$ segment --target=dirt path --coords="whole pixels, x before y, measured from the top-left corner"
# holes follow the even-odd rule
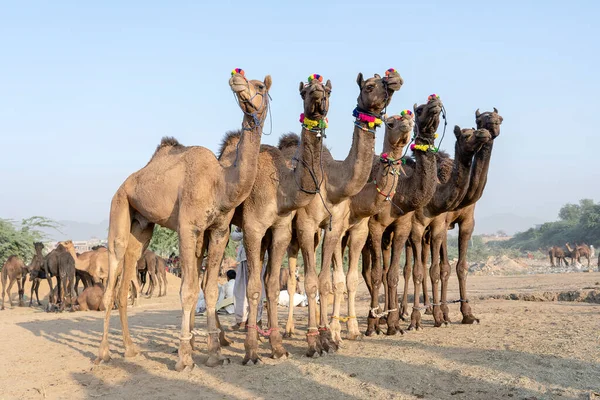
[[[246,368],[240,364],[244,353],[242,333],[228,333],[235,343],[223,351],[232,361],[231,365],[210,369],[202,365],[206,358],[204,337],[199,338],[199,349],[193,354],[198,367],[190,372],[178,373],[174,371],[180,315],[178,295],[178,279],[169,275],[169,295],[165,298],[142,299],[140,307],[129,310],[133,338],[143,354],[133,359],[123,359],[118,312],[113,312],[111,335],[112,362],[94,367],[90,361],[95,357],[102,329],[102,314],[95,312],[48,314],[37,308],[13,308],[0,313],[0,399],[160,399],[317,398],[322,399],[405,398],[456,399],[537,398],[560,399],[588,398],[590,392],[600,392],[600,305],[576,302],[534,302],[487,299],[472,301],[475,314],[482,319],[480,325],[466,326],[456,323],[444,328],[433,328],[431,316],[423,316],[425,328],[418,332],[408,332],[403,336],[366,338],[357,342],[344,341],[343,347],[337,354],[315,359],[303,358],[306,308],[297,308],[298,337],[283,342],[292,356],[289,360],[276,361],[269,359],[268,342],[262,342],[260,349],[264,364]],[[498,294],[576,290],[600,285],[600,272],[505,277],[479,276],[469,278],[470,297]],[[361,284],[359,300],[359,324],[364,330],[367,307],[365,286]],[[451,306],[452,321],[460,321],[459,307]],[[452,276],[450,298],[456,298],[456,278]],[[205,326],[205,318],[199,317],[196,326],[201,332]],[[232,325],[233,318],[224,318],[224,326]],[[288,310],[280,309],[281,322]]]

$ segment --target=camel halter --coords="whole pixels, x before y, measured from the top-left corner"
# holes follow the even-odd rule
[[[251,117],[254,126],[244,126],[242,123],[242,136],[236,146],[236,157],[232,166],[237,167],[237,163],[239,156],[239,146],[242,140],[243,134],[244,132],[253,130],[262,127],[268,115],[270,119],[270,130],[269,134],[262,132],[260,132],[266,135],[271,135],[272,131],[272,115],[270,107],[270,100],[273,100],[267,90],[267,97],[257,91],[247,100],[240,100],[235,91],[231,89],[237,104],[245,115]],[[262,100],[260,109],[262,110],[267,109],[262,119],[257,116],[258,109],[254,105],[252,101],[258,95],[260,95]],[[250,83],[245,76],[245,72],[240,68],[235,68],[231,73],[232,77],[238,74],[243,77],[246,82],[247,87],[250,92]],[[248,103],[255,111],[250,113],[246,112],[241,106],[240,101],[243,103]]]

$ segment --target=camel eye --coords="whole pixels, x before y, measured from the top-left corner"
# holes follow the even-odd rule
[[[261,90],[262,90],[266,87],[264,85],[260,84],[258,84],[258,88]]]

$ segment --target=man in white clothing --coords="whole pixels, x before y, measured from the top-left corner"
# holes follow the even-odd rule
[[[244,328],[247,323],[249,308],[246,294],[246,290],[248,282],[248,268],[245,250],[242,242],[243,234],[240,227],[236,227],[235,231],[231,233],[231,240],[235,241],[240,243],[237,250],[237,271],[234,288],[234,303],[236,323],[232,328],[236,329]],[[257,324],[262,320],[263,303],[266,296],[264,285],[264,275],[266,268],[266,264],[265,262],[261,274],[261,280],[263,284],[262,294],[258,309]]]
[[[219,291],[218,300],[216,306],[217,312],[224,314],[233,314],[235,310],[234,307],[234,289],[236,278],[236,271],[232,270],[228,270],[226,274],[228,279],[227,283],[223,285],[219,285]]]

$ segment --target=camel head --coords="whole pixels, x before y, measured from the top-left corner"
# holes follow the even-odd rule
[[[440,113],[442,112],[443,104],[438,95],[433,94],[428,97],[428,102],[419,106],[415,103],[413,107],[415,115],[417,129],[417,133],[421,138],[431,140],[435,139],[435,134],[438,128],[440,119]]]
[[[414,122],[413,113],[409,110],[403,110],[400,115],[394,115],[384,119],[385,127],[385,135],[384,140],[393,148],[400,148],[405,147],[409,143],[414,126]]]
[[[44,247],[43,243],[39,242],[34,242],[34,248],[37,254],[41,253],[44,248]]]
[[[229,84],[236,98],[241,109],[246,115],[254,117],[254,124],[263,122],[267,115],[269,99],[268,92],[272,84],[271,76],[267,75],[263,81],[246,79],[243,69],[237,68],[232,71]]]
[[[68,240],[66,241],[62,241],[58,242],[57,249],[59,249],[62,245],[62,248],[74,256],[76,255],[75,248],[73,243],[72,240]]]
[[[360,89],[360,93],[357,99],[357,110],[364,113],[365,112],[379,117],[383,111],[389,104],[395,91],[399,91],[403,84],[403,80],[398,72],[394,69],[390,68],[382,79],[381,75],[376,74],[371,78],[364,80],[362,72],[357,75],[357,83]]]
[[[329,107],[329,102],[332,86],[330,80],[323,84],[323,77],[317,74],[314,74],[308,77],[308,83],[300,82],[299,92],[304,104],[304,117],[316,121],[320,121],[326,118]]]
[[[480,113],[478,108],[476,111],[476,125],[478,129],[487,129],[490,133],[492,135],[492,139],[495,139],[500,133],[500,126],[503,122],[503,118],[498,114],[498,110],[494,107],[493,112],[487,111],[489,112]]]
[[[457,141],[457,157],[459,152],[464,155],[473,155],[480,150],[483,145],[490,142],[492,139],[490,132],[486,129],[475,129],[471,128],[467,129],[462,129],[458,126],[455,126],[454,131]]]

